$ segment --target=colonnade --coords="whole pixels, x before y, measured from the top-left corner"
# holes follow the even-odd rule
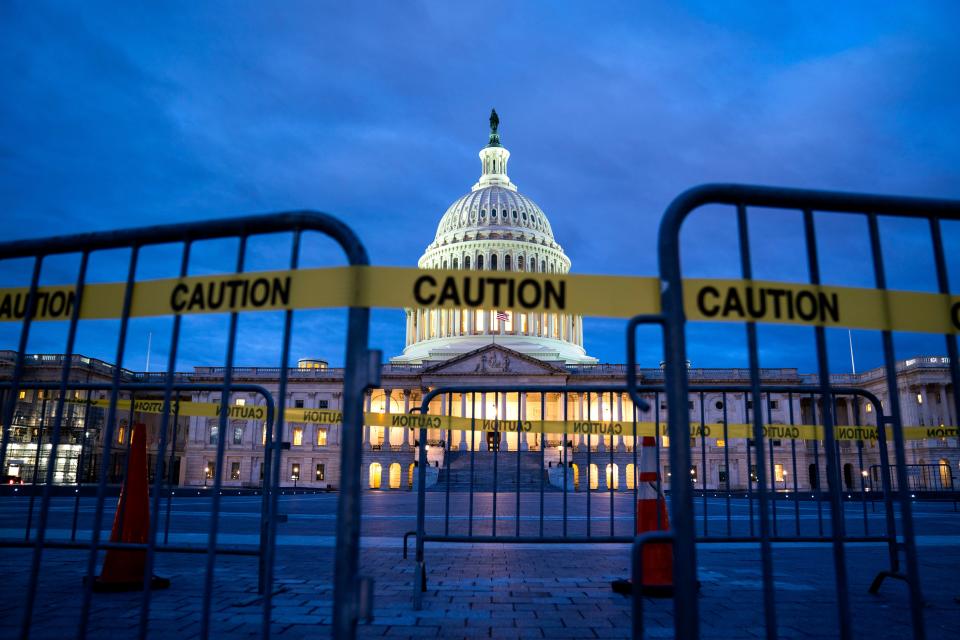
[[[412,309],[407,311],[406,322],[406,346],[426,340],[475,335],[547,337],[583,346],[582,320],[580,316],[552,313],[530,313],[508,312],[509,319],[505,321],[498,320],[496,311],[465,309]]]

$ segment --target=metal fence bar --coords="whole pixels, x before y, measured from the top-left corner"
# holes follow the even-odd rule
[[[726,392],[721,393],[722,413],[723,434],[724,442],[724,465],[726,477],[725,485],[726,519],[727,536],[730,536],[732,532],[732,522],[731,503],[730,480],[731,474],[729,453],[730,443],[728,435],[728,418],[727,399]],[[748,485],[749,483],[749,466],[748,468]],[[796,533],[799,535],[799,528]]]
[[[746,326],[753,412],[753,438],[755,442],[757,478],[763,595],[766,636],[769,640],[773,640],[777,637],[776,614],[773,583],[772,550],[770,543],[770,531],[769,510],[764,463],[762,400],[759,370],[759,351],[756,324],[748,321]],[[748,281],[753,278],[746,206],[737,204],[737,219],[741,264],[741,276]]]
[[[173,318],[170,347],[165,378],[166,384],[164,389],[160,431],[160,440],[157,450],[157,458],[153,489],[153,502],[151,511],[154,515],[150,520],[148,539],[148,547],[144,573],[143,594],[139,622],[139,637],[146,637],[148,630],[151,584],[153,576],[154,561],[160,504],[161,485],[164,473],[164,456],[167,439],[167,432],[169,425],[169,411],[172,398],[181,324],[182,318],[178,315]],[[179,274],[181,278],[187,275],[190,252],[190,242],[185,242],[182,250]],[[168,490],[168,498],[166,526],[168,529],[172,497],[172,491]],[[176,427],[174,427],[174,436],[171,456],[176,447]],[[175,405],[179,406],[179,396]],[[165,531],[165,543],[168,536]]]
[[[125,353],[126,332],[128,327],[137,262],[139,251],[139,244],[132,247],[125,287],[122,314],[118,335],[117,348],[104,436],[104,455],[101,464],[101,471],[97,489],[97,496],[86,575],[87,579],[84,585],[80,620],[78,628],[78,638],[82,640],[86,638],[88,621],[92,600],[92,590],[97,561],[103,517],[106,482],[110,463],[108,446],[112,446],[116,417],[121,370]],[[29,626],[25,620],[24,632]]]
[[[945,258],[940,221],[936,216],[929,216],[929,223],[937,280],[938,292],[944,294],[950,294],[949,276]],[[949,367],[953,389],[954,416],[960,423],[960,352],[956,335],[946,335],[945,340],[949,363]],[[958,434],[957,445],[960,448],[960,434]],[[944,397],[944,405],[949,401]]]
[[[881,333],[890,405],[889,411],[893,436],[903,532],[903,546],[906,562],[906,572],[910,596],[911,616],[915,638],[922,640],[926,635],[922,609],[923,600],[919,582],[919,567],[916,554],[912,507],[906,488],[905,463],[905,451],[901,418],[901,410],[897,385],[895,359],[892,332],[886,330]],[[876,213],[869,213],[867,218],[876,289],[887,290],[886,277],[878,224]]]
[[[825,329],[821,326],[814,327],[817,356],[818,371],[821,393],[821,401],[829,404],[823,413],[824,423],[824,446],[827,456],[828,487],[830,492],[831,522],[838,617],[840,637],[846,639],[852,637],[848,583],[843,539],[844,533],[844,521],[837,442],[835,438],[834,427],[835,396],[831,393],[830,374],[827,352]],[[804,209],[803,214],[810,284],[819,285],[821,281],[816,236],[812,210]]]
[[[796,447],[796,440],[791,439],[791,454],[792,462],[793,484],[795,520],[795,531],[798,536],[800,533],[800,503],[798,499],[798,477]],[[789,423],[791,426],[795,424],[795,420],[793,400],[793,393],[788,393],[789,417]]]

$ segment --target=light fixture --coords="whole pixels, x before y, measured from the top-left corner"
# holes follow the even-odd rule
[[[919,393],[917,393],[917,400],[918,404],[922,404],[923,403],[923,399],[921,394]]]

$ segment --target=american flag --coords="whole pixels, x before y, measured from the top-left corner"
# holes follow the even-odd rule
[[[497,321],[506,322],[509,320],[509,316],[507,312],[505,311],[500,311],[498,310],[496,314]]]

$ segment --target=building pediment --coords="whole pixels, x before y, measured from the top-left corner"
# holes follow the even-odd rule
[[[566,369],[537,359],[496,344],[485,346],[475,350],[435,364],[428,365],[422,370],[421,375],[519,375],[523,376],[538,375],[568,375]]]

